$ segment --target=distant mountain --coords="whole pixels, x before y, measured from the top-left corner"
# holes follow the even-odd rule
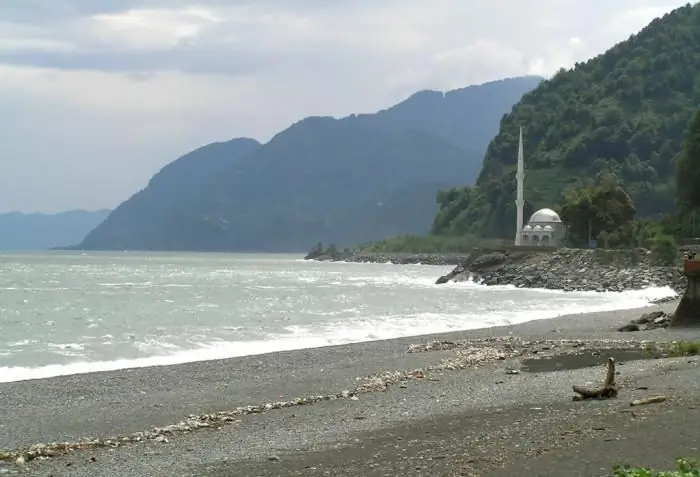
[[[152,177],[146,188],[138,192],[121,204],[109,215],[108,219],[89,232],[82,242],[80,248],[91,249],[157,249],[166,248],[149,239],[152,230],[167,224],[173,212],[195,198],[206,185],[247,156],[261,147],[260,143],[252,139],[240,138],[224,142],[213,143],[199,148],[168,164]]]
[[[346,119],[355,120],[367,127],[388,128],[399,131],[415,130],[430,134],[466,149],[484,153],[489,143],[498,132],[500,121],[522,97],[526,93],[535,89],[544,79],[535,75],[499,80],[445,92],[426,90],[418,92],[394,106],[376,113],[353,115]]]
[[[344,245],[379,239],[396,234],[427,232],[437,208],[435,197],[439,189],[476,181],[486,145],[497,131],[502,117],[522,95],[536,86],[541,78],[525,77],[508,79],[445,93],[421,92],[386,110],[373,114],[353,115],[342,119],[311,117],[293,124],[263,146],[249,139],[238,139],[197,149],[175,161],[154,177],[146,188],[122,204],[78,246],[84,249],[260,251],[302,251],[319,240]]]
[[[42,250],[79,243],[87,233],[103,221],[109,214],[109,210],[86,211],[82,210],[74,210],[66,212],[54,214],[31,213],[27,214],[16,212],[0,214],[0,251],[19,250]]]

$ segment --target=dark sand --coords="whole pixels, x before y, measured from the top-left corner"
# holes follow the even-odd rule
[[[571,385],[602,381],[604,367],[581,367],[581,359],[570,358],[531,363],[528,369],[516,360],[493,361],[475,369],[426,373],[426,379],[410,379],[404,387],[395,385],[382,392],[360,394],[357,400],[341,399],[245,416],[219,429],[204,429],[168,437],[168,442],[147,441],[113,448],[94,448],[27,464],[0,463],[0,474],[91,477],[133,476],[452,476],[606,476],[613,464],[627,461],[671,468],[678,456],[700,457],[700,370],[697,358],[646,359],[641,353],[618,365],[621,388],[619,399],[573,403]],[[87,374],[23,382],[0,384],[0,450],[12,450],[38,443],[73,441],[86,437],[108,438],[176,423],[189,415],[229,410],[239,406],[292,399],[297,396],[335,393],[356,388],[357,378],[378,372],[424,368],[456,355],[454,351],[407,352],[408,344],[422,344],[437,339],[455,340],[514,335],[524,339],[649,340],[700,339],[700,330],[620,333],[611,330],[652,309],[674,310],[675,302],[646,309],[569,316],[512,326],[170,366]],[[667,395],[668,401],[630,409],[630,400],[660,394]],[[587,359],[604,363],[610,351]],[[513,368],[520,369],[519,374],[507,374]]]

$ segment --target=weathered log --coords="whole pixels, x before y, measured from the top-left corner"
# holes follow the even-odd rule
[[[617,397],[618,392],[615,381],[615,363],[614,358],[610,357],[608,360],[607,372],[605,380],[601,388],[587,388],[583,386],[574,385],[573,390],[578,396],[574,396],[573,400],[577,401],[589,399],[607,399]]]
[[[647,398],[635,400],[630,403],[631,406],[637,406],[656,403],[660,403],[665,401],[667,397],[660,395],[659,396],[655,396]]]

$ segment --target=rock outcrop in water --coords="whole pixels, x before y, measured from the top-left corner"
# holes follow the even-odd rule
[[[449,281],[459,281],[464,279],[464,273],[470,272],[478,282],[487,285],[513,285],[518,287],[552,289],[568,291],[619,291],[641,289],[653,286],[669,286],[679,293],[686,288],[686,280],[679,268],[655,266],[651,262],[651,253],[644,249],[626,250],[598,250],[562,249],[547,251],[518,250],[514,249],[509,251],[485,252],[477,254],[461,265],[464,272],[453,275]],[[446,280],[438,279],[442,284]]]

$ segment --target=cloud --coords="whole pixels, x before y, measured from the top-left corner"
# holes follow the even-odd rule
[[[684,3],[676,0],[536,0],[517,2],[513,0],[341,0],[202,0],[194,3],[183,0],[3,0],[0,5],[0,124],[7,139],[0,157],[0,210],[58,210],[76,207],[95,208],[115,205],[146,184],[153,172],[188,150],[209,142],[244,135],[263,140],[306,115],[342,115],[384,108],[419,89],[449,89],[508,76],[527,74],[547,75],[599,53],[638,30],[654,18]]]

